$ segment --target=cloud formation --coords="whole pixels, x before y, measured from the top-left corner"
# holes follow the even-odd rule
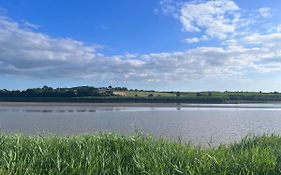
[[[50,36],[32,31],[23,28],[17,23],[6,17],[1,16],[0,19],[0,74],[10,74],[43,78],[72,77],[99,80],[134,81],[172,81],[212,76],[229,74],[233,71],[235,64],[231,64],[231,67],[226,64],[233,62],[233,58],[228,53],[233,51],[227,51],[221,48],[199,48],[180,52],[168,53],[155,53],[140,55],[128,54],[112,56],[106,56],[99,53],[95,46],[87,45],[82,42],[65,38],[54,38]]]
[[[230,33],[235,32],[236,28],[236,24],[240,19],[238,12],[241,9],[232,1],[220,0],[222,1],[209,1],[197,4],[184,4],[181,9],[181,14],[180,19],[186,31],[203,33],[202,37],[193,37],[186,39],[186,42],[192,43],[207,40],[211,37],[224,38],[224,45],[213,47],[199,47],[177,52],[171,52],[140,54],[128,54],[110,56],[101,54],[98,45],[88,45],[83,42],[68,38],[56,38],[36,31],[36,27],[26,28],[25,25],[14,21],[6,16],[0,16],[0,74],[5,75],[3,74],[42,78],[61,78],[68,77],[96,80],[116,81],[149,82],[165,82],[180,81],[213,77],[231,77],[242,76],[250,72],[254,72],[259,73],[277,71],[281,70],[281,36],[280,32],[265,34],[256,33],[249,35],[248,34],[238,38],[231,38],[225,37]],[[211,23],[210,20],[218,20]]]
[[[184,39],[186,43],[194,43],[213,39],[224,40],[239,35],[243,34],[242,30],[247,30],[250,24],[254,23],[255,19],[251,17],[256,16],[270,17],[272,10],[269,8],[263,8],[257,9],[255,13],[249,13],[239,7],[234,1],[230,0],[196,0],[192,1],[170,0],[161,0],[160,4],[163,14],[170,15],[179,21],[182,25],[184,32],[202,35],[202,37],[193,38],[193,37]]]
[[[239,22],[240,18],[238,11],[239,11],[239,7],[232,1],[226,0],[216,0],[214,1],[210,1],[199,3],[193,4],[195,3],[186,3],[182,6],[181,11],[180,20],[183,26],[185,31],[190,32],[203,32],[207,35],[211,37],[216,37],[222,39],[226,38],[229,33],[235,32],[236,28],[236,24]]]
[[[201,36],[203,37],[197,37],[187,38],[183,41],[190,44],[195,43],[197,43],[201,41],[206,41],[210,39],[205,35]]]
[[[272,16],[272,12],[271,8],[265,7],[261,8],[259,8],[258,11],[261,16],[261,17],[266,18],[271,17]]]

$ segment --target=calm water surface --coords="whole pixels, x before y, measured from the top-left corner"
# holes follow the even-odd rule
[[[236,105],[192,105],[184,104],[172,107],[109,107],[103,106],[98,107],[93,104],[88,106],[78,105],[62,105],[58,106],[54,105],[29,105],[21,104],[13,105],[0,104],[0,127],[3,132],[21,132],[29,134],[40,133],[71,134],[92,133],[102,131],[114,131],[120,133],[133,133],[138,130],[151,134],[157,137],[162,137],[176,139],[180,138],[185,141],[189,141],[195,144],[206,145],[209,143],[214,146],[223,143],[232,143],[239,140],[247,135],[253,134],[257,135],[266,133],[267,134],[274,133],[281,134],[281,104],[258,104]]]

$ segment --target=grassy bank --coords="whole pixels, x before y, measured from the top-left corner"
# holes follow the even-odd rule
[[[179,97],[177,97],[171,93],[171,96],[166,95],[169,93],[158,93],[159,95],[154,95],[150,97],[146,96],[135,96],[129,95],[124,97],[116,96],[94,97],[96,96],[80,97],[4,97],[0,96],[0,102],[59,102],[82,103],[205,103],[203,104],[212,103],[222,103],[220,104],[227,103],[268,103],[281,102],[281,94],[268,94],[264,95],[256,94],[248,94],[246,93],[242,95],[230,95],[230,93],[222,94],[216,94],[209,96],[203,93],[199,96],[194,95],[194,93],[190,94],[185,93],[188,95],[183,94]]]
[[[131,136],[120,136],[108,134],[81,136],[62,137],[50,136],[34,136],[12,135],[0,134],[0,174],[6,175],[11,174],[18,174],[22,175],[27,174],[68,174],[146,174],[247,174],[281,174],[281,137],[277,136],[269,136],[253,137],[244,139],[239,143],[228,146],[223,146],[208,149],[198,148],[189,145],[161,140],[157,140],[139,135]]]

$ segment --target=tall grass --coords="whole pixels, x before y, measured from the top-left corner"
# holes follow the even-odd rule
[[[281,174],[281,137],[273,135],[269,136],[251,137],[245,138],[239,143],[228,146],[224,145],[214,148],[200,148],[185,144],[142,136],[143,135],[125,136],[121,136],[114,134],[104,134],[77,136],[62,137],[58,136],[31,136],[12,134],[0,134],[0,174],[6,175],[43,174],[65,174],[69,175],[73,174],[126,174],[130,175],[145,174],[149,175],[174,174],[257,174]]]

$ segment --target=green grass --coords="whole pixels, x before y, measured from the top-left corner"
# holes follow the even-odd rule
[[[21,175],[28,174],[65,174],[69,175],[74,174],[126,174],[130,175],[145,174],[150,175],[167,174],[236,174],[281,174],[281,137],[277,136],[265,136],[245,138],[239,143],[228,146],[223,145],[216,148],[200,148],[177,142],[153,139],[153,138],[140,135],[128,136],[119,136],[115,134],[103,134],[65,137],[53,136],[38,136],[14,135],[0,134],[0,174],[4,175],[15,174]]]
[[[139,91],[123,91],[127,96],[128,97],[145,98],[148,100],[153,97],[154,98],[161,98],[165,103],[165,100],[170,99],[177,99],[180,103],[180,100],[186,100],[188,103],[188,100],[192,102],[209,102],[213,99],[217,99],[217,102],[240,102],[244,101],[253,102],[258,102],[277,101],[281,101],[281,94],[279,93],[271,93],[249,92],[179,92],[179,96],[177,98],[176,93],[177,92],[159,92]]]

